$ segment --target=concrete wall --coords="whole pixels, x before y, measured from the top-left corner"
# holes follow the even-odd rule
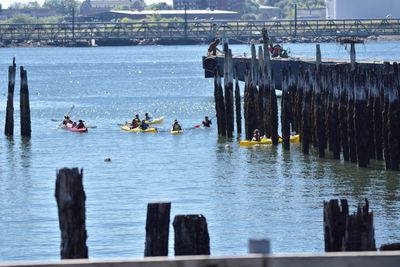
[[[395,251],[391,252],[367,252],[353,253],[349,252],[345,253],[309,254],[287,255],[272,255],[250,254],[245,256],[229,257],[191,256],[169,258],[165,257],[146,258],[135,260],[128,259],[124,260],[68,260],[48,262],[26,262],[0,263],[0,267],[25,267],[29,266],[38,267],[208,267],[212,266],[229,267],[319,267],[336,267],[340,266],[353,267],[374,267],[399,266],[400,260],[400,251]]]
[[[334,19],[368,19],[372,18],[375,19],[379,19],[386,18],[389,14],[389,17],[396,18],[400,18],[400,0],[326,0],[327,18]]]

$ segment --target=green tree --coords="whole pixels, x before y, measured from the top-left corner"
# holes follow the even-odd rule
[[[14,24],[18,23],[27,24],[32,24],[37,23],[37,19],[34,17],[24,14],[17,14],[8,20],[8,23]]]
[[[160,2],[162,3],[155,3],[150,5],[146,7],[146,9],[151,10],[172,10],[172,6],[169,5],[165,3]]]
[[[43,7],[46,8],[52,8],[57,10],[63,14],[66,15],[71,13],[73,7],[77,12],[80,3],[75,0],[45,0],[44,4],[43,2]]]

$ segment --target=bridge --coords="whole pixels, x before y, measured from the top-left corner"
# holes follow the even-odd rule
[[[352,20],[276,20],[254,21],[220,21],[212,20],[202,21],[164,22],[150,22],[146,21],[130,23],[108,22],[71,22],[51,24],[0,24],[0,42],[6,43],[28,41],[78,41],[133,40],[156,39],[163,41],[173,41],[186,40],[207,42],[216,37],[229,39],[247,43],[251,39],[260,37],[262,29],[266,29],[271,37],[344,37],[353,36],[362,37],[386,35],[400,35],[400,19],[385,19],[379,20],[363,19]]]

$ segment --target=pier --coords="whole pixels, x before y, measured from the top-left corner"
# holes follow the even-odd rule
[[[208,42],[215,37],[224,38],[234,41],[246,43],[250,40],[259,38],[263,29],[267,30],[271,36],[278,38],[330,38],[354,36],[363,37],[389,35],[400,35],[400,19],[391,19],[373,20],[369,19],[347,20],[332,20],[282,20],[232,21],[200,20],[173,22],[149,22],[145,21],[129,23],[111,22],[71,22],[48,24],[0,24],[0,42],[4,43],[30,41],[64,42],[94,42],[100,44],[113,42],[123,44],[133,44],[134,41],[156,39],[162,42],[188,43],[193,42]]]
[[[234,110],[233,106],[233,84],[236,79],[236,88],[239,88],[238,80],[244,81],[244,113],[245,139],[250,140],[253,136],[253,132],[257,130],[274,145],[278,145],[280,133],[285,150],[290,150],[290,140],[292,133],[299,134],[303,154],[310,154],[313,147],[318,153],[319,157],[323,158],[330,154],[336,159],[356,163],[360,167],[368,167],[372,161],[383,161],[386,169],[399,170],[400,156],[400,124],[398,119],[400,115],[399,83],[400,72],[397,62],[356,62],[355,49],[356,40],[348,39],[351,46],[350,61],[322,61],[320,47],[316,45],[316,56],[314,60],[296,59],[271,59],[268,44],[269,38],[264,29],[263,34],[263,43],[257,49],[253,44],[251,48],[251,57],[234,57],[231,51],[225,43],[224,56],[211,56],[202,58],[206,77],[214,77],[215,102],[218,126],[220,136],[233,137]],[[236,109],[241,109],[239,89],[235,89]],[[274,90],[282,89],[282,98],[279,104]],[[279,130],[277,104],[281,105],[280,132]],[[236,122],[239,136],[241,127],[241,117],[237,116]]]

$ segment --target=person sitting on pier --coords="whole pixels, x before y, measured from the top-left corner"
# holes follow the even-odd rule
[[[75,128],[80,129],[85,128],[84,121],[83,120],[79,120],[78,124],[75,126]]]
[[[149,128],[149,124],[146,123],[145,120],[142,120],[142,121],[139,127],[143,130],[145,130]]]
[[[181,131],[182,129],[181,125],[178,123],[177,119],[175,119],[173,124],[172,127],[172,131]]]
[[[152,119],[153,118],[149,115],[150,114],[146,112],[145,115],[145,120],[147,121],[151,121]]]
[[[65,117],[64,115],[64,119],[62,123],[64,125],[68,124],[72,124],[73,122],[67,114]]]
[[[217,54],[217,50],[221,53],[223,52],[217,48],[218,44],[220,43],[220,39],[216,38],[218,39],[216,39],[212,42],[210,44],[208,50],[208,56],[216,56]]]
[[[258,129],[255,129],[253,133],[253,136],[252,141],[259,141],[257,142],[261,141],[261,138],[260,133]]]
[[[203,126],[206,127],[211,127],[212,122],[213,121],[209,120],[208,116],[205,116],[205,118],[202,122]]]

